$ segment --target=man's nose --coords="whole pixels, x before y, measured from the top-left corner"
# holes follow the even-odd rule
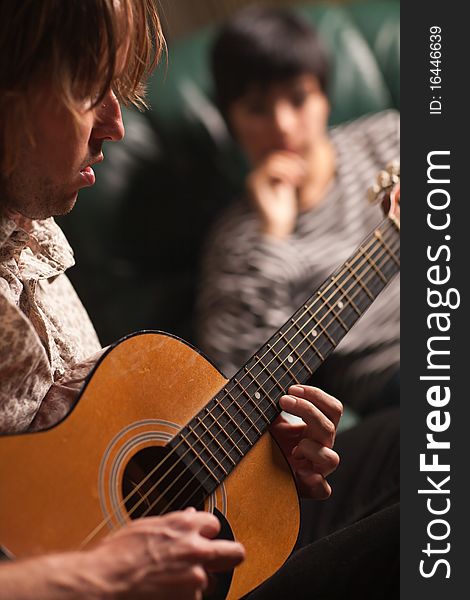
[[[119,101],[111,89],[105,97],[102,102],[95,110],[96,117],[93,129],[92,136],[103,141],[119,141],[123,138],[125,133]]]

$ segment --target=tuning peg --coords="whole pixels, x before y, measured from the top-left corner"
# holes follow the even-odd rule
[[[393,161],[389,163],[388,164],[386,168],[386,169],[390,176],[393,185],[397,184],[400,180],[400,162],[398,161]]]
[[[393,161],[388,163],[385,170],[380,171],[376,179],[376,183],[368,189],[367,193],[368,199],[371,204],[376,203],[384,192],[390,191],[391,188],[400,181],[400,165],[399,161]]]
[[[381,170],[377,176],[377,183],[380,187],[383,190],[387,188],[391,185],[392,185],[392,178],[389,172],[385,170]]]
[[[374,204],[377,200],[382,190],[381,186],[377,183],[372,186],[368,188],[367,193],[369,203]]]
[[[400,177],[400,163],[397,159],[393,161],[389,162],[386,167],[387,172],[393,177]]]

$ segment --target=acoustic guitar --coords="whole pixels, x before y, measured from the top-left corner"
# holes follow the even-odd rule
[[[133,334],[116,343],[97,363],[71,413],[59,424],[43,432],[3,436],[0,440],[0,545],[5,556],[28,557],[47,552],[85,548],[130,520],[195,506],[216,514],[222,524],[221,536],[241,541],[246,549],[246,560],[232,572],[220,575],[212,597],[236,599],[252,590],[280,567],[292,551],[299,530],[299,502],[295,483],[285,458],[270,435],[263,435],[281,411],[278,401],[291,384],[306,382],[400,269],[399,212],[398,167],[391,167],[381,178],[389,191],[387,216],[350,257],[245,364],[232,379],[227,380],[210,361],[185,342],[167,333],[146,331]]]

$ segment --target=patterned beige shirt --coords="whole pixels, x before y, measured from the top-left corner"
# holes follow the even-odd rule
[[[87,357],[100,350],[100,344],[95,331],[84,308],[64,272],[74,264],[73,252],[62,232],[52,218],[42,221],[14,218],[0,214],[0,432],[17,432],[30,428],[44,398],[51,386],[62,379]],[[64,415],[71,400],[66,394],[62,398],[56,394],[52,400],[40,427],[44,427]],[[94,361],[85,364],[88,372]]]

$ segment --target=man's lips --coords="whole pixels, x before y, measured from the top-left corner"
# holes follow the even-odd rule
[[[80,169],[80,174],[85,186],[90,186],[94,185],[95,181],[95,174],[91,166],[88,166],[81,170]]]
[[[96,164],[103,161],[104,157],[101,152],[100,155],[95,159],[91,161],[89,165],[85,166],[84,168],[80,170],[80,175],[83,181],[85,186],[90,186],[94,185],[96,179],[94,171],[92,165]]]

